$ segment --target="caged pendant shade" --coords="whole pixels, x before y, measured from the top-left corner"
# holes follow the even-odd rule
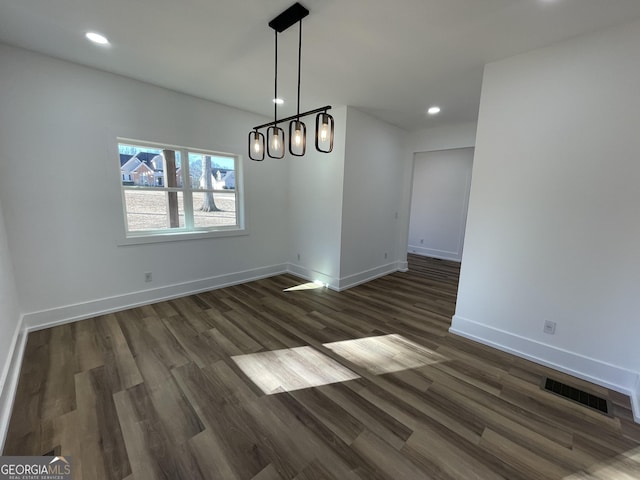
[[[327,113],[332,107],[329,105],[300,113],[301,70],[302,56],[302,19],[308,15],[309,11],[299,3],[296,3],[268,23],[275,32],[274,98],[278,98],[278,34],[284,31],[296,23],[299,25],[298,50],[297,114],[280,120],[277,117],[277,105],[274,105],[274,117],[273,121],[253,128],[249,135],[249,158],[256,161],[264,160],[266,142],[266,154],[271,158],[279,159],[285,156],[285,131],[277,125],[289,121],[288,136],[288,151],[290,155],[300,157],[306,155],[307,129],[305,123],[300,119],[316,113],[315,147],[318,152],[329,153],[333,150],[334,130],[335,124],[332,116]],[[267,128],[265,141],[265,135],[260,132],[262,128]]]
[[[306,125],[302,122],[298,120],[292,120],[289,124],[289,153],[294,156],[303,156],[306,152]]]
[[[317,114],[316,119],[316,128],[315,145],[317,150],[324,153],[329,153],[333,150],[334,130],[334,121],[333,117],[325,112]]]
[[[284,157],[285,151],[285,139],[284,130],[276,126],[270,126],[267,131],[267,155],[271,158],[280,159]]]
[[[255,130],[249,134],[249,144],[248,146],[251,159],[257,161],[263,161],[265,154],[265,141],[264,134]]]

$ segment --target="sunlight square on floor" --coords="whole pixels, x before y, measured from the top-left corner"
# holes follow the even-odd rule
[[[381,336],[361,338],[324,344],[324,346],[354,364],[364,368],[371,373],[377,375],[396,372],[421,367],[448,360],[447,358],[398,334],[390,334]]]
[[[235,356],[231,357],[241,370],[267,395],[297,390],[357,379],[358,375],[310,346],[299,347]]]

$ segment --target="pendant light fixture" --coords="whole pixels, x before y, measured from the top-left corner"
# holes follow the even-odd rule
[[[274,99],[278,98],[277,92],[278,86],[278,35],[296,23],[299,23],[298,56],[297,109],[297,114],[280,120],[277,117],[277,104],[274,104],[274,121],[254,127],[249,134],[248,147],[250,159],[257,161],[264,161],[265,151],[265,135],[259,131],[267,127],[266,144],[266,153],[271,158],[283,158],[285,153],[285,131],[277,125],[289,121],[289,135],[288,152],[294,156],[304,156],[306,152],[306,139],[307,131],[305,123],[301,121],[303,117],[316,114],[315,146],[317,151],[324,153],[329,153],[333,150],[334,128],[334,119],[328,112],[332,107],[326,106],[300,113],[302,26],[302,19],[308,15],[309,11],[299,3],[295,3],[271,21],[268,25],[275,30],[275,74]]]

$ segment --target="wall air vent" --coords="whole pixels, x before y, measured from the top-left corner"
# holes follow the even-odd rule
[[[542,385],[543,389],[552,393],[588,407],[610,416],[611,416],[611,408],[610,403],[608,400],[581,390],[562,383],[547,377],[544,377]]]

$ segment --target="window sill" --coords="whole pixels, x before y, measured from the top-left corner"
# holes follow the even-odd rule
[[[228,229],[230,230],[207,231],[197,231],[175,232],[130,235],[120,239],[117,246],[123,246],[170,242],[195,240],[211,238],[244,236],[249,235],[248,229]]]

